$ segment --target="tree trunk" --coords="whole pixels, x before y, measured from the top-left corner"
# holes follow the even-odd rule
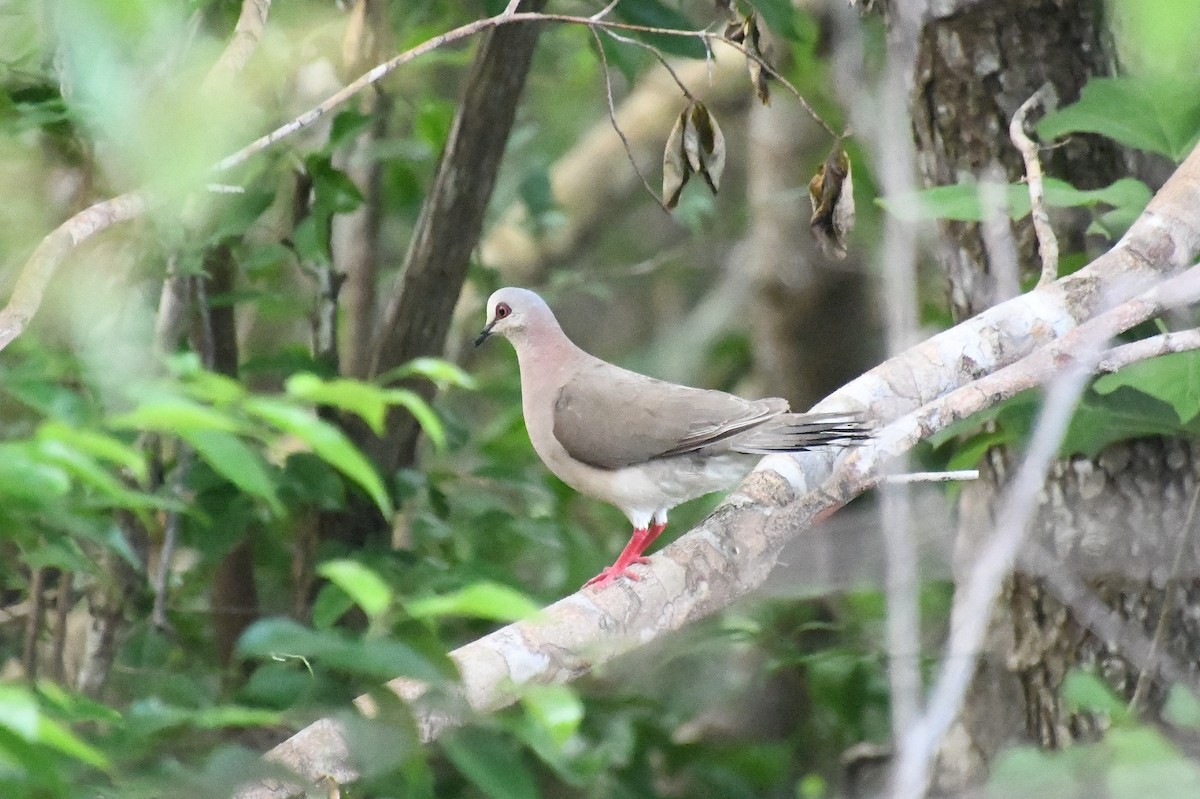
[[[484,36],[464,84],[466,92],[458,108],[432,188],[422,210],[401,273],[373,345],[368,376],[375,377],[418,357],[441,356],[472,253],[479,242],[483,221],[537,41],[539,26],[531,24],[501,26]],[[342,419],[346,428],[388,479],[398,469],[414,463],[420,428],[409,412],[397,409],[389,413],[385,435],[378,437],[353,417]],[[357,549],[386,529],[372,503],[356,496],[348,512],[321,515],[319,538]],[[415,381],[411,388],[429,399],[434,389],[427,381]],[[525,0],[520,11],[540,11],[544,0]]]
[[[1143,700],[1142,709],[1154,710],[1162,698],[1162,676],[1193,678],[1195,667],[1173,667],[1171,662],[1196,664],[1200,642],[1194,630],[1199,604],[1194,578],[1198,558],[1194,543],[1181,550],[1188,507],[1196,491],[1198,467],[1190,445],[1175,439],[1150,439],[1110,446],[1094,461],[1076,456],[1057,462],[1050,472],[1020,565],[993,611],[989,640],[961,716],[942,747],[936,789],[955,794],[983,782],[1000,748],[1022,740],[1055,749],[1100,733],[1097,719],[1070,710],[1061,699],[1063,679],[1072,669],[1092,669],[1122,697]],[[953,13],[928,20],[921,30],[912,105],[919,169],[927,185],[944,185],[979,176],[995,164],[1010,183],[1023,177],[1022,161],[1007,139],[1008,123],[1019,105],[1048,80],[1063,104],[1073,101],[1089,77],[1108,73],[1114,60],[1100,5],[1092,0],[1006,0],[988,3],[961,3]],[[951,307],[957,320],[973,315],[1005,297],[978,224],[944,223],[942,261],[947,274]],[[1047,173],[1086,188],[1104,185],[1127,173],[1128,158],[1109,141],[1074,135],[1064,145],[1040,152]],[[964,490],[956,562],[965,567],[992,531],[999,486],[1016,463],[1007,452],[992,451],[986,468],[990,479]],[[1080,214],[1056,214],[1052,219],[1064,253],[1083,250],[1085,221]],[[1028,217],[1012,228],[1021,273],[1037,272],[1036,241]],[[1158,663],[1142,675],[1147,661]]]
[[[459,106],[434,184],[413,236],[399,285],[393,296],[375,346],[371,373],[375,376],[419,356],[441,355],[472,252],[478,244],[483,220],[535,48],[540,26],[522,23],[493,30],[484,37],[465,84],[467,92]],[[399,411],[390,417],[387,435],[369,448],[386,474],[413,462],[419,427],[411,415]],[[525,0],[519,11],[539,11],[544,5],[544,0]],[[428,396],[432,393],[426,383],[417,388]]]

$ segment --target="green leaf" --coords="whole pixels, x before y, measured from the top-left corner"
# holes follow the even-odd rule
[[[1125,388],[1119,388],[1107,396],[1088,390],[1078,405],[1060,450],[1061,455],[1082,454],[1093,458],[1105,447],[1115,442],[1153,435],[1176,436],[1189,434],[1189,430],[1181,425],[1170,406],[1143,393]]]
[[[529,618],[537,614],[540,608],[523,594],[505,585],[484,580],[447,594],[412,600],[405,607],[412,616],[422,618],[449,616],[461,616],[509,622]]]
[[[1001,752],[988,780],[989,794],[1001,797],[1077,797],[1078,779],[1072,768],[1072,760],[1058,752],[1046,752],[1032,746],[1015,746]]]
[[[390,518],[393,512],[392,503],[377,472],[371,464],[338,429],[314,416],[310,412],[279,400],[259,397],[246,400],[243,407],[247,412],[259,417],[281,430],[298,438],[309,446],[319,456],[360,486],[372,499],[385,517]]]
[[[985,215],[980,198],[980,185],[970,181],[947,186],[939,186],[877,200],[887,211],[902,219],[946,219],[958,221],[983,221]],[[1077,189],[1061,179],[1047,178],[1044,184],[1047,207],[1085,207],[1103,204],[1140,213],[1153,194],[1145,184],[1135,178],[1123,178],[1106,187],[1090,190]],[[1031,211],[1027,185],[1022,184],[1009,184],[1004,187],[1005,204],[1012,219],[1021,219]]]
[[[67,473],[59,466],[44,462],[41,458],[34,457],[29,444],[0,443],[0,496],[5,497],[7,502],[17,502],[23,505],[44,506],[48,500],[65,496],[70,492],[71,480]]]
[[[98,431],[76,429],[62,422],[50,421],[38,426],[37,438],[42,441],[55,441],[91,456],[113,463],[126,469],[139,481],[145,482],[148,478],[148,465],[142,453],[118,439]]]
[[[221,705],[190,712],[189,724],[202,729],[223,729],[233,727],[254,727],[275,725],[281,722],[281,714],[275,711],[232,705]]]
[[[1163,734],[1148,725],[1129,728],[1114,728],[1107,733],[1107,743],[1112,753],[1111,764],[1107,777],[1108,796],[1114,799],[1144,799],[1149,796],[1158,799],[1187,799],[1195,795],[1196,785],[1200,783],[1200,768],[1183,755]]]
[[[392,590],[377,573],[357,561],[342,559],[324,562],[317,569],[317,573],[341,589],[371,618],[377,618],[390,606],[393,596]]]
[[[1200,701],[1192,691],[1183,685],[1175,684],[1170,687],[1162,712],[1164,718],[1176,726],[1200,729]]]
[[[163,507],[171,504],[168,500],[130,489],[124,483],[86,454],[53,439],[39,440],[39,451],[46,461],[61,467],[72,475],[79,481],[97,490],[110,502],[114,505],[130,508]]]
[[[356,602],[335,584],[325,584],[319,591],[312,605],[311,618],[312,626],[318,630],[329,630],[334,628],[339,619],[354,607]]]
[[[1200,415],[1200,352],[1191,351],[1169,354],[1131,364],[1111,374],[1104,375],[1095,381],[1094,388],[1098,394],[1107,395],[1122,387],[1132,388],[1169,404],[1175,411],[1181,423],[1187,424]]]
[[[509,741],[495,733],[470,728],[457,730],[441,739],[442,749],[458,771],[491,799],[537,799],[538,792],[532,775],[515,746]]]
[[[43,716],[38,720],[36,740],[43,745],[48,746],[74,759],[100,769],[106,769],[109,764],[107,757],[99,750],[84,741],[59,722]]]
[[[429,681],[439,681],[443,677],[427,658],[405,643],[392,639],[374,638],[360,641],[350,639],[335,630],[318,631],[305,627],[290,619],[265,619],[250,626],[239,640],[236,651],[242,658],[302,658],[314,665],[374,679],[391,679],[398,676],[407,676]]]
[[[213,470],[246,493],[264,499],[276,516],[284,516],[285,510],[277,495],[275,485],[266,463],[262,456],[236,436],[223,431],[213,430],[189,430],[181,433],[181,437],[188,442]]]
[[[315,375],[307,373],[292,375],[286,382],[285,387],[289,395],[317,404],[327,405],[354,413],[363,419],[377,435],[383,435],[387,404],[385,391],[372,384],[350,379],[323,380]]]
[[[445,449],[446,440],[445,428],[440,419],[428,402],[414,392],[404,389],[392,389],[385,392],[389,404],[401,406],[410,412],[424,431],[439,450]]]
[[[181,435],[185,432],[208,430],[215,430],[233,433],[241,431],[242,423],[231,414],[217,410],[185,398],[171,395],[160,395],[141,402],[135,409],[112,418],[108,424],[115,429],[131,429]]]
[[[1112,689],[1097,676],[1089,672],[1073,670],[1064,679],[1062,689],[1063,700],[1072,708],[1092,713],[1104,714],[1113,719],[1122,719],[1128,715],[1126,704],[1114,693]]]
[[[423,357],[417,358],[388,371],[376,378],[377,382],[384,385],[415,377],[422,377],[431,381],[441,388],[452,386],[472,390],[477,389],[477,383],[473,377],[455,364],[440,358]]]
[[[368,128],[372,121],[373,117],[356,109],[346,109],[339,112],[334,118],[330,128],[329,139],[325,148],[330,152],[336,151]]]
[[[364,201],[362,194],[352,179],[344,172],[334,167],[328,155],[310,155],[305,161],[306,168],[312,181],[315,204],[314,210],[318,215],[325,214],[347,213],[356,210]]]
[[[1195,79],[1165,79],[1142,76],[1094,77],[1085,85],[1077,102],[1047,114],[1038,122],[1036,129],[1042,139],[1048,141],[1073,132],[1098,133],[1127,146],[1159,153],[1179,162],[1190,152],[1200,134],[1200,88]]]
[[[188,396],[213,405],[229,405],[246,396],[247,390],[241,383],[225,375],[200,368],[180,376],[183,381],[183,389]]]
[[[14,732],[24,739],[32,741],[37,740],[39,723],[41,715],[36,698],[32,692],[23,686],[12,684],[0,684],[0,725]]]
[[[625,22],[648,27],[688,31],[696,30],[697,26],[688,18],[676,10],[657,0],[625,0],[616,6],[613,13]],[[669,54],[699,59],[705,57],[707,52],[703,42],[695,36],[686,36],[639,32],[634,32],[633,35]]]
[[[543,730],[556,745],[561,747],[577,733],[584,717],[584,706],[577,693],[568,686],[562,685],[529,685],[522,695],[522,703],[530,720]]]

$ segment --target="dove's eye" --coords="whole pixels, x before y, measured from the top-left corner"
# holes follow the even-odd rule
[[[508,317],[511,313],[510,307],[504,303],[499,303],[495,309],[495,319],[498,320]]]

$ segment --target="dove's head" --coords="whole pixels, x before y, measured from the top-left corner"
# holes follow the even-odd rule
[[[488,298],[486,313],[487,323],[475,341],[477,347],[492,334],[499,335],[516,342],[531,331],[547,330],[552,329],[557,331],[559,327],[551,310],[544,300],[532,291],[514,287],[506,287],[496,291]]]

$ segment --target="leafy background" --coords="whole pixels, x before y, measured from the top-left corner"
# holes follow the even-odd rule
[[[346,19],[333,5],[309,0],[276,4],[254,69],[219,102],[197,102],[205,72],[232,26],[238,4],[221,0],[65,0],[50,10],[30,0],[0,4],[0,174],[13,191],[0,218],[0,268],[6,295],[32,248],[69,210],[129,188],[149,185],[162,200],[148,219],[87,245],[56,283],[35,328],[0,355],[0,658],[0,795],[7,797],[216,796],[269,769],[257,756],[289,731],[323,715],[345,720],[362,777],[353,796],[622,796],[821,797],[842,792],[839,757],[854,744],[887,742],[889,731],[881,590],[869,579],[824,595],[803,586],[748,601],[569,686],[530,688],[519,704],[421,746],[409,711],[378,684],[397,675],[425,680],[450,702],[448,651],[575,590],[619,545],[626,523],[617,511],[577,497],[539,465],[522,428],[514,363],[499,346],[461,368],[444,361],[417,361],[400,376],[442,387],[433,406],[409,389],[340,378],[308,345],[320,268],[330,267],[329,222],[365,202],[339,160],[372,119],[355,108],[255,159],[238,179],[242,194],[198,192],[211,162],[319,99],[338,78],[305,65],[335,62]],[[670,288],[694,299],[750,216],[739,196],[738,162],[756,154],[730,145],[733,185],[716,198],[694,182],[669,223],[646,197],[599,234],[584,269],[553,271],[545,289],[571,331],[601,355],[655,371],[680,354],[655,350],[647,305],[632,323],[581,324],[589,314]],[[1043,140],[1089,131],[1177,162],[1200,136],[1198,74],[1164,47],[1198,12],[1181,3],[1126,28],[1129,74],[1092,81],[1079,99],[1038,122]],[[553,232],[564,220],[549,191],[551,164],[605,114],[601,63],[587,31],[563,26],[546,30],[494,196],[490,221],[519,202],[533,231]],[[1136,722],[1089,673],[1068,681],[1071,700],[1110,716],[1113,731],[1103,742],[1055,754],[1015,747],[996,770],[994,789],[1004,795],[1170,793],[1196,783],[1197,762],[1159,731]],[[381,164],[382,252],[400,263],[449,130],[470,47],[445,48],[388,79],[392,125],[366,156]],[[1093,455],[1109,442],[1145,434],[1194,435],[1200,416],[1197,356],[1183,353],[1099,377],[1083,399],[1062,451]],[[228,248],[239,270],[238,292],[211,300],[256,319],[238,378],[217,373],[189,348],[162,356],[153,349],[154,304],[167,262],[185,274],[201,274],[212,248]],[[128,588],[113,671],[99,694],[73,684],[53,661],[34,679],[21,678],[31,596],[54,588],[77,599],[64,623],[68,650],[78,648],[76,623]],[[816,15],[776,0],[755,4],[790,78],[830,120],[839,116]],[[392,525],[389,540],[351,551],[330,545],[316,553],[318,581],[298,614],[292,567],[301,529],[358,501],[373,505]],[[861,216],[855,248],[868,249],[882,209],[915,218],[981,219],[978,187],[966,183],[875,203],[871,168],[851,142]],[[217,565],[241,541],[250,541],[262,615],[238,640],[231,665],[222,664],[211,621]],[[1039,398],[1028,394],[938,437],[922,455],[932,464],[971,466],[990,447],[1026,437]],[[415,414],[426,435],[420,466],[381,475],[343,430],[346,417],[377,431],[393,406]],[[1131,177],[1097,190],[1050,182],[1049,205],[1091,209],[1095,236],[1115,241],[1149,199],[1152,189]],[[390,47],[404,49],[503,4],[427,2],[390,5]],[[696,381],[732,390],[752,372],[745,330],[730,329],[703,352]],[[713,19],[708,5],[625,0],[616,14],[634,24],[695,29]],[[948,616],[950,583],[935,574],[922,589],[927,651],[935,651]],[[648,52],[603,39],[616,80],[634,81],[655,65]],[[175,522],[180,536],[161,619],[152,581],[164,529]],[[285,202],[298,173],[310,181],[313,201],[304,218],[289,224]],[[1183,730],[1200,727],[1194,696],[1173,692],[1168,715]],[[646,36],[671,56],[703,58],[703,46],[687,37]],[[673,535],[704,516],[715,500],[708,497],[672,514]],[[367,692],[380,708],[371,721],[352,713],[352,698]],[[479,263],[470,282],[480,295],[496,287],[498,277]],[[1023,185],[1005,191],[1013,218],[1029,213]],[[946,319],[939,292],[930,292],[926,324]],[[650,272],[629,267],[675,250]],[[867,35],[882,41],[880,21],[866,18]]]

